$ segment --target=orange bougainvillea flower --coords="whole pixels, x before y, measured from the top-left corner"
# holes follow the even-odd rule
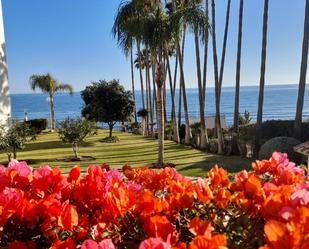
[[[225,236],[223,235],[216,235],[211,238],[208,238],[204,236],[198,236],[192,240],[192,241],[189,246],[189,249],[227,249],[226,245],[227,245]]]
[[[216,166],[211,169],[208,174],[209,180],[210,178],[211,187],[214,188],[225,187],[229,185],[230,184],[230,180],[228,179],[228,175],[226,171],[222,168],[219,168],[217,164]]]
[[[167,241],[167,239],[170,235],[174,236],[176,234],[176,230],[172,224],[167,218],[166,216],[155,215],[146,219],[143,226],[144,230],[149,237],[157,238],[161,238],[163,241]]]
[[[215,201],[215,205],[219,208],[224,209],[228,206],[230,201],[231,195],[230,191],[226,190],[228,189],[221,188],[223,189],[218,189],[220,190],[216,193],[214,201]]]
[[[69,201],[67,201],[63,203],[61,207],[61,214],[58,220],[58,225],[63,228],[70,231],[74,231],[73,230],[78,224],[78,214],[75,206],[69,204]]]
[[[246,196],[251,197],[255,196],[259,196],[261,192],[262,185],[260,180],[259,177],[258,177],[254,175],[250,175],[245,184],[245,192]]]
[[[212,191],[211,190],[206,179],[199,178],[198,177],[197,182],[195,185],[195,197],[201,202],[205,204],[209,204],[211,201],[213,197]]]
[[[81,173],[80,175],[80,166],[78,165],[74,167],[70,170],[70,172],[68,178],[68,182],[72,183],[76,183],[78,184],[80,177]]]
[[[210,222],[199,219],[201,218],[196,217],[191,220],[188,226],[189,230],[193,235],[198,236],[204,236],[207,238],[211,238],[212,234],[212,233],[214,230]]]

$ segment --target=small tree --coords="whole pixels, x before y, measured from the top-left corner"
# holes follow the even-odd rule
[[[10,128],[7,131],[4,127],[0,127],[0,149],[1,151],[5,151],[8,157],[8,161],[11,161],[12,157],[12,155],[15,160],[17,157],[17,151],[19,150],[23,150],[25,147],[25,143],[29,140],[34,138],[32,131],[26,123],[22,122],[17,122],[12,124]]]
[[[103,122],[108,124],[109,128],[109,138],[112,138],[112,133],[114,125],[118,122],[123,122],[127,121],[132,114],[134,110],[134,102],[130,91],[125,91],[124,87],[120,85],[118,80],[107,81],[105,80],[101,80],[98,82],[94,82],[91,86],[87,86],[85,90],[81,92],[81,96],[85,103],[85,105],[82,111],[82,115],[86,118],[90,120],[94,120],[98,122]]]
[[[61,139],[64,143],[68,143],[72,144],[72,147],[74,155],[76,159],[80,158],[79,155],[79,150],[80,144],[84,141],[87,136],[95,135],[96,133],[96,124],[93,122],[89,121],[85,119],[77,118],[76,119],[68,117],[64,121],[60,123],[59,132],[58,132]]]

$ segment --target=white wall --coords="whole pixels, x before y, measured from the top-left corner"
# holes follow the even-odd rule
[[[2,4],[1,0],[0,1],[0,124],[8,125],[9,118],[11,117],[11,108],[9,91],[8,74],[6,58],[5,47],[5,39],[3,21],[2,8]]]

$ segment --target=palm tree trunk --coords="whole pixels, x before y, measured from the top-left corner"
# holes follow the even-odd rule
[[[156,64],[155,60],[152,55],[152,71],[153,87],[153,117],[156,117],[156,123],[157,121],[157,104],[156,102],[157,98],[156,81],[156,75],[155,77],[156,71]],[[154,131],[153,136],[155,136],[155,132]],[[153,126],[154,128],[154,124],[153,122]]]
[[[309,0],[306,0],[305,16],[304,27],[304,33],[302,49],[302,53],[301,68],[300,75],[299,88],[297,104],[295,121],[294,128],[294,137],[298,139],[301,139],[302,121],[303,108],[306,83],[307,70],[308,56],[309,34]]]
[[[55,130],[55,119],[54,104],[54,100],[53,95],[50,95],[49,98],[50,104],[51,120],[51,129],[52,131]]]
[[[138,55],[139,71],[140,76],[141,92],[142,104],[142,108],[145,109],[144,91],[143,77],[142,68],[141,59],[140,54],[141,56],[140,42],[141,41],[137,40],[137,47]]]
[[[223,78],[225,62],[225,58],[226,52],[227,42],[229,26],[230,8],[231,4],[231,0],[228,0],[227,5],[226,15],[226,19],[224,35],[223,42],[223,46],[221,60],[220,70],[219,79],[219,97],[221,100],[221,94]]]
[[[242,36],[243,16],[243,10],[244,6],[243,5],[244,1],[242,0],[240,0],[239,15],[238,35],[237,55],[236,70],[236,80],[235,95],[234,114],[234,130],[237,134],[238,133],[239,123],[239,105],[240,87],[240,78],[241,60],[241,56],[242,40]]]
[[[221,124],[220,113],[220,85],[218,71],[218,60],[217,55],[216,36],[215,15],[215,0],[212,0],[212,25],[213,33],[212,37],[213,51],[214,71],[215,82],[215,86],[216,112],[216,128],[218,140],[218,153],[223,155],[224,151],[224,141]]]
[[[170,90],[171,94],[172,114],[172,120],[174,129],[174,134],[173,139],[175,142],[180,143],[179,132],[176,117],[175,119],[176,115],[175,100],[173,88],[173,84],[171,71],[169,58],[167,54],[166,53],[167,66],[170,85],[171,91]]]
[[[157,117],[158,137],[158,167],[159,167],[163,166],[164,160],[164,114],[163,101],[163,97],[164,93],[163,92],[164,88],[165,74],[165,67],[162,61],[162,53],[163,52],[159,51],[159,62],[157,66],[156,75],[156,80],[155,78],[157,89]]]
[[[204,148],[205,150],[207,145],[206,136],[206,128],[205,117],[204,108],[203,93],[203,89],[201,75],[201,67],[200,56],[199,39],[198,30],[194,30],[195,49],[196,55],[196,60],[197,78],[198,82],[199,98],[199,103],[201,131],[200,145],[200,149],[204,150]]]
[[[182,105],[183,89],[183,85],[184,77],[183,79],[181,72],[180,75],[180,79],[179,96],[178,113],[178,127],[181,127],[182,123]],[[178,58],[178,62],[180,66],[180,56],[182,59],[182,63],[183,65],[184,57],[184,52],[186,36],[186,28],[185,26],[183,33],[182,41],[181,56],[180,55],[177,48],[177,50],[176,50]]]
[[[179,44],[177,44],[178,53],[179,55],[181,78],[182,89],[183,99],[184,108],[185,120],[186,131],[185,140],[185,144],[190,144],[191,136],[190,122],[189,118],[188,109],[186,92],[185,83],[184,71],[183,64],[183,60]]]
[[[146,133],[148,137],[149,133],[149,127],[150,113],[149,100],[148,96],[149,98],[149,93],[150,89],[149,88],[150,84],[149,69],[149,63],[145,62],[145,67],[146,83],[146,108],[148,112],[147,111],[146,124]],[[147,61],[147,58],[146,59]]]
[[[204,48],[204,58],[203,75],[203,93],[204,109],[205,111],[206,97],[206,92],[207,74],[207,70],[208,52],[208,48],[209,36],[208,27],[206,27],[205,41]],[[206,0],[206,4],[205,8],[207,21],[209,21],[209,0]],[[206,134],[207,136],[207,133]]]
[[[147,60],[146,65],[146,70],[148,81],[147,80],[148,88],[149,110],[148,112],[150,116],[150,135],[153,136],[154,130],[153,121],[154,123],[153,112],[153,107],[152,94],[151,92],[152,90],[150,82],[150,69],[149,60]]]
[[[131,45],[130,52],[130,56],[131,68],[131,72],[132,88],[133,98],[135,106],[134,107],[134,115],[135,123],[137,123],[137,119],[136,102],[135,89],[134,74],[134,70],[133,53],[133,49]]]
[[[175,64],[174,73],[174,77],[173,86],[172,93],[175,99],[176,88],[177,86],[177,80],[178,64],[178,55],[176,52]],[[173,117],[176,121],[176,116],[173,116],[173,109],[171,112],[172,119]],[[175,111],[176,114],[176,109]],[[176,108],[176,106],[174,107]]]
[[[263,112],[264,92],[265,80],[266,62],[266,58],[267,38],[267,34],[268,14],[268,10],[269,0],[265,0],[264,3],[263,25],[262,49],[261,59],[261,63],[260,84],[259,93],[258,108],[257,117],[256,138],[256,150],[260,149],[259,148],[259,142],[261,133],[261,129],[263,116]]]

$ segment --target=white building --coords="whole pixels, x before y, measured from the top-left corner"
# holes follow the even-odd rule
[[[9,90],[8,75],[7,64],[6,60],[5,41],[4,30],[3,19],[2,8],[2,4],[1,0],[0,1],[0,123],[1,125],[5,125],[7,126],[11,117],[11,107]]]

